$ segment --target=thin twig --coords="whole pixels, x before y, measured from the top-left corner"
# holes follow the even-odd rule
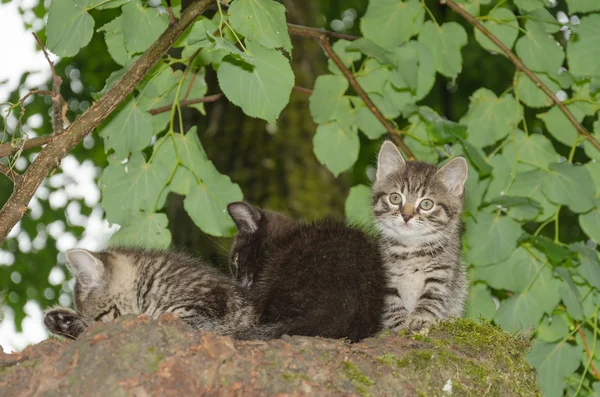
[[[459,14],[480,31],[502,50],[518,69],[526,75],[554,102],[565,115],[580,134],[593,145],[596,149],[600,151],[600,144],[583,126],[560,100],[533,72],[505,45],[493,34],[474,17],[467,12],[463,7],[458,5],[452,0],[440,0],[440,4],[445,4]]]
[[[125,73],[99,100],[95,102],[78,118],[71,123],[62,134],[55,136],[41,151],[22,176],[22,183],[17,184],[10,197],[0,211],[0,247],[9,232],[25,213],[29,202],[48,173],[59,164],[60,160],[112,113],[135,88],[159,60],[191,24],[213,4],[215,0],[197,0],[189,3],[175,26],[168,27],[152,45],[137,59]]]
[[[313,91],[310,89],[303,87],[298,86],[294,86],[293,89],[294,91],[302,93],[309,95],[312,95]]]
[[[584,348],[589,359],[590,359],[590,364],[591,372],[599,381],[600,379],[600,375],[596,369],[592,360],[593,354],[590,350],[583,330],[579,327],[578,332],[579,334],[582,339],[584,346]]]
[[[372,101],[364,90],[360,85],[352,73],[344,64],[334,51],[325,32],[320,29],[310,28],[296,25],[288,24],[288,30],[290,34],[298,36],[314,38],[318,40],[326,54],[336,65],[342,72],[359,97],[360,97],[375,116],[383,125],[394,142],[398,146],[410,160],[414,160],[415,158],[413,153],[404,142],[401,137],[401,132],[395,129]]]
[[[219,93],[211,95],[200,98],[179,101],[179,106],[184,107],[191,105],[200,103],[204,103],[215,102],[223,97],[223,93]],[[166,112],[171,110],[173,105],[168,105],[152,109],[148,111],[151,115],[154,115]]]
[[[317,37],[312,34],[321,35],[325,35],[334,38],[340,39],[344,39],[349,41],[353,41],[358,39],[361,37],[347,34],[340,33],[328,31],[323,29],[310,27],[299,25],[292,24],[288,23],[288,31],[292,34],[300,36],[309,37]],[[314,32],[312,33],[302,34],[298,34],[300,31],[305,32]]]
[[[196,57],[199,55],[203,48],[199,48],[199,49],[195,51],[195,53],[191,56],[184,72],[183,79],[185,80],[187,74],[191,68],[191,66]],[[196,77],[196,75],[194,75],[190,82],[184,95],[183,100],[186,100],[188,97]]]
[[[179,106],[184,107],[191,105],[201,103],[206,103],[215,102],[219,100],[223,97],[223,93],[218,93],[216,94],[210,95],[200,98],[179,101]],[[166,112],[171,110],[173,105],[168,105],[152,109],[148,111],[151,115],[154,115]],[[293,90],[304,93],[310,95],[312,94],[312,90],[304,87],[294,86]]]
[[[52,115],[53,129],[55,134],[61,134],[64,130],[64,126],[68,121],[66,116],[67,110],[67,104],[60,94],[60,88],[62,84],[62,78],[57,74],[53,63],[50,59],[48,53],[40,40],[35,33],[32,33],[34,37],[44,54],[51,69],[53,85],[52,86],[52,100],[53,104],[52,109]]]
[[[11,168],[1,163],[0,164],[0,173],[1,173],[7,176],[12,181],[15,186],[21,183],[22,181],[22,176],[15,171]]]
[[[51,141],[54,137],[54,135],[46,135],[38,137],[22,140],[20,144],[19,143],[9,142],[0,144],[0,159],[23,150],[27,150],[32,148],[36,148],[44,145]]]

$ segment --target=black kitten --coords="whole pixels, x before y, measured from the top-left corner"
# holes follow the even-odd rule
[[[282,214],[263,210],[241,202],[229,204],[228,210],[239,230],[231,251],[230,266],[233,275],[246,290],[259,318],[260,326],[236,335],[239,339],[270,339],[279,337],[284,334],[344,338],[354,342],[373,335],[380,330],[387,280],[377,244],[362,231],[343,222],[329,219],[310,223],[296,222]]]

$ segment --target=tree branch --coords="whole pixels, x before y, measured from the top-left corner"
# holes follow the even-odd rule
[[[12,194],[0,211],[0,246],[10,231],[21,218],[25,212],[28,204],[37,189],[50,170],[57,166],[61,159],[114,111],[119,104],[133,91],[135,87],[187,28],[212,4],[215,0],[195,0],[182,13],[180,20],[173,26],[168,27],[161,35],[155,43],[140,56],[114,86],[110,89],[67,128],[62,134],[58,135],[47,144],[22,176],[22,182],[15,187]]]
[[[15,171],[11,168],[1,163],[0,164],[0,173],[1,173],[8,177],[13,182],[14,186],[16,186],[22,182],[22,176]]]
[[[493,34],[474,17],[467,12],[463,7],[458,5],[452,0],[440,0],[440,4],[445,4],[468,21],[472,25],[479,30],[503,51],[516,67],[531,79],[559,108],[565,115],[578,132],[598,150],[600,151],[600,142],[593,137],[558,98],[527,66],[505,45]]]
[[[54,139],[55,135],[45,135],[43,136],[22,140],[20,144],[11,142],[0,144],[0,158],[3,158],[20,151],[38,147],[42,146]]]
[[[56,72],[53,62],[51,61],[45,48],[40,40],[35,33],[32,33],[35,39],[43,52],[46,59],[49,64],[51,70],[53,83],[52,90],[52,95],[51,95],[53,104],[52,109],[52,115],[53,129],[55,134],[59,134],[63,132],[65,123],[68,122],[66,115],[67,109],[67,104],[60,94],[60,88],[62,84],[62,79]]]
[[[395,143],[404,153],[410,160],[414,160],[415,158],[412,152],[404,142],[401,137],[401,132],[395,129],[371,100],[368,95],[360,85],[350,70],[345,66],[341,60],[333,50],[329,41],[327,34],[324,30],[289,24],[288,25],[288,30],[290,34],[303,37],[309,37],[318,40],[327,55],[338,67],[359,96],[365,103],[369,109],[382,124],[386,129],[392,139]]]

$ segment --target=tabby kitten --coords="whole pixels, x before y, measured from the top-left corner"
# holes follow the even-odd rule
[[[230,268],[233,275],[248,292],[248,298],[255,308],[260,326],[235,334],[238,339],[270,339],[279,337],[284,334],[338,338],[347,338],[351,341],[357,341],[374,334],[380,329],[386,284],[386,277],[377,244],[362,231],[343,222],[330,219],[307,223],[297,222],[283,214],[263,210],[242,202],[230,203],[227,210],[239,229],[230,253]]]
[[[432,165],[420,162],[406,162],[392,142],[385,142],[380,149],[375,182],[373,186],[373,205],[376,224],[382,234],[380,244],[389,279],[389,287],[396,288],[399,294],[386,296],[383,327],[393,329],[402,328],[417,331],[430,327],[439,319],[462,315],[468,290],[465,269],[461,262],[461,215],[464,197],[464,186],[467,178],[468,166],[463,158],[455,158],[439,169]]]
[[[70,250],[66,254],[66,264],[75,278],[74,300],[77,311],[65,308],[50,309],[45,314],[44,323],[51,333],[74,339],[94,321],[106,322],[126,314],[146,314],[154,318],[166,312],[173,313],[197,329],[209,330],[221,334],[230,334],[235,330],[251,325],[253,320],[253,311],[243,298],[243,294],[229,277],[193,258],[180,252],[147,250],[136,248],[113,248],[103,252],[94,253],[81,249]]]

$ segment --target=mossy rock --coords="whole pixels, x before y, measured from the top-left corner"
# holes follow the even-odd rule
[[[350,344],[346,341],[304,337],[286,337],[268,342],[253,341],[245,342],[194,330],[173,316],[167,315],[156,321],[145,316],[135,317],[126,316],[113,322],[94,325],[74,342],[50,339],[16,354],[0,354],[0,391],[9,396],[38,396],[216,395],[246,396],[251,395],[312,395],[413,396],[538,396],[534,370],[523,360],[529,346],[528,341],[505,333],[496,326],[463,319],[442,323],[426,336],[385,333],[356,344]]]

